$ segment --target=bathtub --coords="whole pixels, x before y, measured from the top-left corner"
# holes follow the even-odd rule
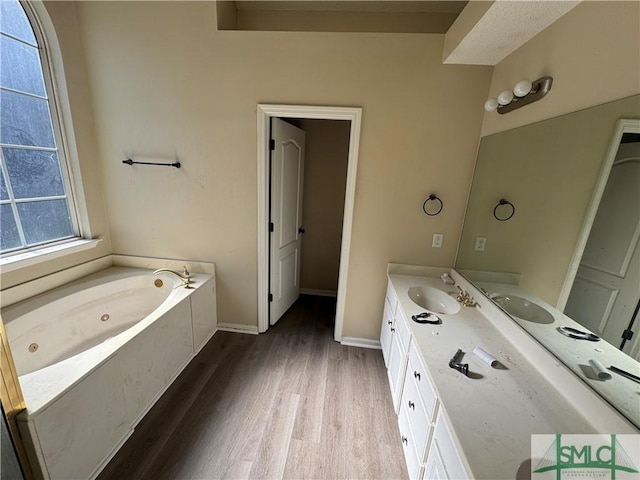
[[[95,478],[130,435],[137,424],[216,330],[214,276],[206,274],[192,274],[192,288],[185,289],[177,278],[167,273],[154,276],[151,270],[121,267],[111,267],[3,309],[2,315],[27,409],[18,416],[18,425],[27,442],[31,464],[37,466],[37,476],[44,478]]]

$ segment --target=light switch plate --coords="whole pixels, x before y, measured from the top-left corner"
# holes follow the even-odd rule
[[[485,237],[476,237],[474,248],[475,251],[484,251],[486,246],[487,238]]]
[[[436,248],[440,248],[442,247],[443,239],[443,234],[439,234],[437,233],[433,235],[432,246],[432,247]]]

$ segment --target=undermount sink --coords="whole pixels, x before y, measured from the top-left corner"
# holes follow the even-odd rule
[[[435,288],[424,286],[417,286],[409,288],[408,293],[409,298],[417,305],[431,312],[438,314],[456,314],[460,309],[460,304],[453,298],[446,293]]]
[[[504,310],[511,315],[520,319],[535,323],[544,324],[550,324],[554,322],[554,317],[546,309],[527,299],[518,296],[506,294],[497,293],[491,295],[491,299],[496,303]]]

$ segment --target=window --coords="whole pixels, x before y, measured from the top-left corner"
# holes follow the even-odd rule
[[[0,145],[1,149],[0,190],[0,250],[2,254],[18,252],[32,247],[79,236],[77,220],[70,185],[65,155],[61,147],[61,131],[44,43],[41,36],[35,31],[22,5],[16,0],[0,0]]]

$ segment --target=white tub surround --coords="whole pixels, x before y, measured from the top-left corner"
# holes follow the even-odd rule
[[[541,346],[454,270],[448,272],[458,285],[480,302],[477,307],[463,307],[456,314],[439,314],[442,324],[417,324],[410,317],[426,311],[411,301],[407,293],[410,287],[424,286],[450,292],[458,289],[442,282],[440,276],[446,269],[389,264],[388,283],[381,337],[381,342],[398,417],[405,458],[411,478],[517,478],[530,476],[531,435],[563,433],[637,433],[636,429]],[[450,367],[449,362],[459,348],[464,354],[460,361],[469,365],[469,377]],[[472,353],[475,347],[481,347],[501,363],[494,368]]]
[[[69,305],[69,313],[44,318],[56,322],[56,329],[48,330],[41,341],[45,350],[50,345],[66,345],[75,340],[63,332],[65,319],[69,319],[71,330],[83,337],[92,335],[82,329],[73,309],[95,313],[102,310],[116,321],[125,314],[117,309],[128,303],[139,309],[143,317],[120,326],[114,325],[113,336],[103,332],[96,332],[98,342],[90,340],[95,345],[78,353],[71,347],[71,354],[45,361],[49,365],[33,371],[32,365],[21,361],[26,340],[12,344],[20,381],[27,407],[18,417],[19,426],[27,444],[32,465],[40,468],[39,477],[44,478],[95,478],[131,434],[134,428],[179,374],[216,331],[215,276],[207,273],[193,273],[191,288],[183,288],[179,279],[169,275],[152,276],[150,270],[126,267],[111,267],[2,310],[8,333],[12,331],[18,336],[38,333],[38,327],[30,326],[29,311],[46,312],[46,302],[56,307],[73,298],[85,298],[89,303],[82,305]],[[132,288],[140,284],[141,278],[152,286],[157,279],[164,284],[150,295],[158,297],[149,301],[129,299]],[[94,292],[105,289],[105,285],[114,285],[112,298],[95,297]],[[130,262],[148,264],[154,269],[168,264],[151,259]],[[101,316],[88,315],[88,320],[104,327]],[[213,271],[213,264],[208,264],[208,270]],[[123,288],[114,287],[119,283]]]

